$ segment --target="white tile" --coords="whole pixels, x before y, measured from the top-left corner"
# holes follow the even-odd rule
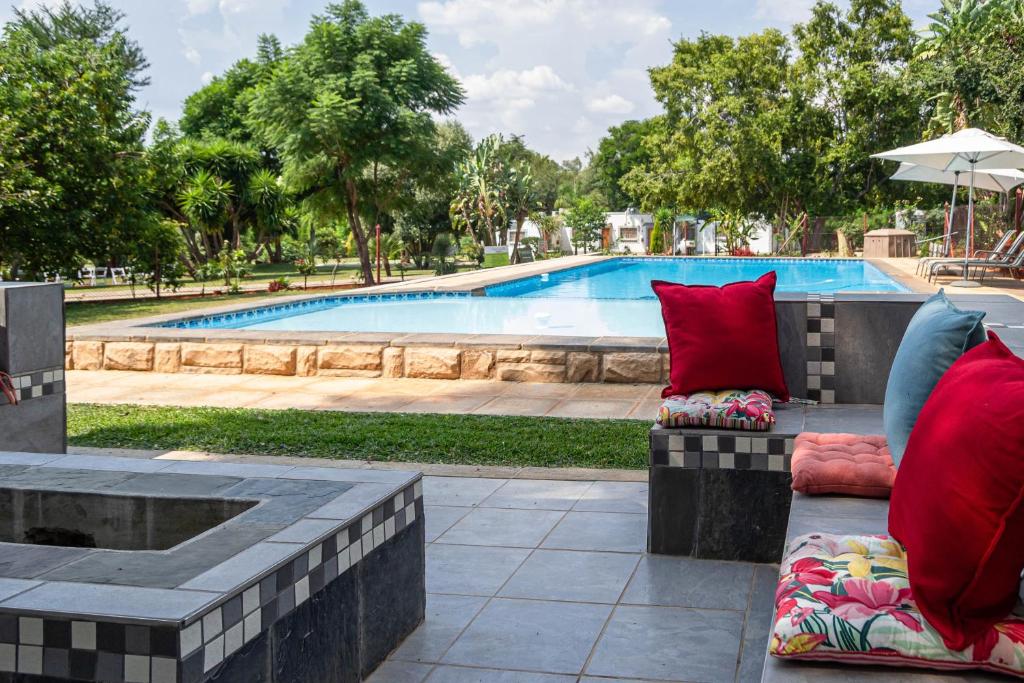
[[[821,362],[821,374],[825,376],[834,376],[835,372],[835,366],[834,362]]]
[[[18,650],[18,672],[21,673],[42,675],[42,647],[36,646],[19,645]]]
[[[351,547],[347,546],[338,554],[338,570],[339,574],[347,570],[351,565]]]
[[[828,404],[834,404],[835,402],[834,390],[822,390],[821,395],[821,403]]]
[[[406,524],[408,525],[415,521],[416,517],[416,512],[415,505],[416,504],[412,503],[406,507]]]
[[[370,532],[363,535],[361,540],[362,544],[362,555],[365,556],[375,547],[374,542],[373,534],[372,530]]]
[[[150,659],[148,656],[134,655],[125,655],[124,668],[124,674],[126,683],[150,683]]]
[[[241,648],[244,638],[244,626],[241,622],[226,630],[224,638],[224,644],[225,656],[229,656],[237,650]]]
[[[808,303],[808,316],[813,318],[820,317],[821,313],[821,308],[820,303]]]
[[[0,671],[5,672],[16,672],[16,646],[12,644],[0,644]]]
[[[177,665],[174,659],[162,657],[153,657],[151,664],[152,675],[151,676],[151,683],[176,683],[177,679]]]
[[[361,529],[360,533],[364,535],[371,532],[373,527],[372,520],[372,514],[368,514],[362,518],[361,523]]]
[[[72,621],[71,628],[72,648],[84,650],[96,650],[96,625],[94,622]]]
[[[32,398],[38,398],[42,396],[42,386],[40,385],[32,386],[31,393]]]
[[[751,437],[736,437],[735,452],[740,453],[747,453],[751,452]]]
[[[202,617],[204,637],[204,642],[208,642],[211,640],[223,630],[221,608],[218,607]]]
[[[257,584],[244,591],[243,596],[243,614],[248,614],[259,607],[260,601],[260,591],[259,584]]]
[[[297,607],[308,599],[310,594],[309,577],[307,575],[295,583],[295,603]]]
[[[55,382],[56,381],[62,381],[64,378],[64,370],[62,369],[57,369],[54,373]]]
[[[807,345],[811,347],[821,347],[821,342],[820,333],[807,333]]]
[[[784,443],[784,450],[786,454],[791,455],[793,454],[795,447],[795,440],[791,439],[786,439]]]
[[[675,467],[684,467],[684,453],[679,451],[670,451],[669,454],[669,465]]]
[[[385,542],[385,537],[383,525],[379,525],[373,528],[373,547],[375,548],[380,546]]]
[[[817,361],[807,361],[807,373],[811,375],[816,375],[821,374],[821,362]]]
[[[180,647],[182,659],[202,646],[202,631],[201,622],[197,622],[184,629],[180,633]]]
[[[733,453],[719,453],[719,467],[723,469],[735,469],[735,457]]]
[[[40,618],[26,617],[19,617],[19,640],[20,644],[29,645],[43,645],[43,620]]]
[[[752,438],[751,445],[752,453],[767,453],[767,438]]]
[[[261,622],[261,612],[258,610],[244,618],[244,636],[245,642],[249,642],[253,638],[257,636],[261,631],[262,627]]]
[[[393,507],[396,511],[404,507],[404,494],[400,492],[400,493],[395,496],[392,501]]]
[[[830,333],[834,332],[834,318],[821,318],[821,331],[824,333]]]
[[[389,539],[394,536],[395,530],[395,521],[393,517],[388,517],[384,522],[384,534],[385,540]]]
[[[205,646],[204,655],[204,672],[208,672],[222,661],[224,657],[224,638],[222,634]]]
[[[816,375],[811,375],[807,377],[807,385],[808,389],[816,390],[821,388],[821,380],[820,376]]]
[[[45,371],[43,374],[43,383],[52,383],[54,380],[54,371]]]
[[[419,498],[423,496],[422,480],[417,480],[414,485],[414,497]]]
[[[318,544],[309,550],[308,557],[308,564],[310,571],[321,564],[322,558],[322,544]]]
[[[702,439],[702,446],[703,450],[708,451],[718,451],[718,440],[716,436],[704,436]]]
[[[768,467],[769,471],[784,471],[784,456],[780,455],[768,455]]]

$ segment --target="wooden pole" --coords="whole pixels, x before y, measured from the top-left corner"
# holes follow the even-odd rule
[[[381,283],[381,227],[379,223],[375,225],[376,239],[376,282]]]

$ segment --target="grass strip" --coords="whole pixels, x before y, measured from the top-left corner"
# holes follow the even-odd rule
[[[304,456],[339,459],[481,465],[642,469],[646,467],[650,422],[635,420],[595,420],[527,417],[343,412],[118,405],[68,404],[68,430],[70,444],[83,447],[192,450],[237,454]]]

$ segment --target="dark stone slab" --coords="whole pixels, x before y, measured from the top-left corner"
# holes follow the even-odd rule
[[[867,434],[865,435],[884,434],[882,415],[882,407],[878,405],[862,406],[846,405],[826,406],[820,405],[807,408],[804,426],[804,431],[813,432]]]
[[[62,392],[23,401],[16,405],[10,405],[5,402],[0,405],[0,433],[4,434],[3,449],[8,450],[30,452],[61,453],[66,452],[66,417],[65,394]]]
[[[186,496],[219,496],[224,494],[227,490],[241,482],[242,478],[221,476],[199,476],[169,473],[148,473],[139,475],[110,487],[114,491],[140,495],[151,494],[165,494],[169,491],[174,491],[175,495]]]
[[[33,578],[73,561],[84,557],[96,551],[82,548],[69,548],[18,544],[0,543],[0,576],[11,578]]]
[[[64,337],[63,286],[59,284],[27,284],[4,283],[0,288],[0,368],[11,375],[64,366]]]
[[[701,470],[701,493],[697,540],[693,555],[698,558],[770,563],[779,562],[784,548],[791,496],[791,476],[787,473],[778,472],[727,470]]]
[[[850,404],[882,404],[890,368],[907,326],[919,306],[918,302],[858,301],[836,302],[835,313],[835,402]]]
[[[787,387],[793,396],[805,398],[807,394],[807,351],[806,347],[807,307],[805,302],[788,302],[776,301],[776,317],[780,355]]]
[[[19,473],[4,477],[2,485],[6,487],[59,489],[66,490],[108,490],[135,477],[137,473],[120,471],[77,469],[69,469],[54,467],[31,468]]]
[[[652,553],[671,555],[692,555],[696,544],[697,532],[696,524],[699,517],[699,470],[674,467],[652,467],[649,471],[648,551]]]

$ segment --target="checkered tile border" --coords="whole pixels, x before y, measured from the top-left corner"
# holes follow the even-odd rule
[[[51,395],[64,393],[64,368],[55,368],[12,376],[12,384],[17,393],[19,401],[24,401]]]
[[[337,579],[362,559],[423,515],[422,484],[419,480],[361,517],[294,557],[263,578],[247,586],[208,613],[203,614],[182,629],[174,628],[0,614],[0,680],[4,673],[31,674],[78,681],[98,681],[118,683],[197,683],[205,679],[222,661]]]
[[[697,433],[683,430],[654,430],[651,436],[651,465],[700,469],[728,469],[737,470],[790,471],[791,459],[795,443],[795,435],[749,436]]]
[[[216,608],[198,618],[180,632],[181,683],[197,683],[229,656],[305,602],[355,565],[364,557],[423,515],[422,482],[417,481],[346,527],[332,534],[267,576],[243,589]]]
[[[807,378],[808,398],[823,404],[835,404],[835,302],[833,296],[810,294],[807,300]]]

